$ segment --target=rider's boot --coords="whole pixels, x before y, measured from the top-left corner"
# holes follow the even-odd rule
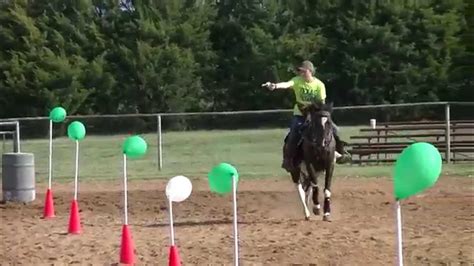
[[[345,143],[346,142],[343,142],[337,134],[334,134],[334,135],[336,142],[336,151],[341,155],[340,157],[336,159],[336,163],[340,164],[344,164],[350,162],[351,160],[351,156],[349,152],[348,152],[344,149]]]

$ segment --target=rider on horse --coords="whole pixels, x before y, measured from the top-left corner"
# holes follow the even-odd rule
[[[287,137],[287,143],[284,150],[282,168],[286,169],[289,173],[295,167],[293,164],[297,150],[297,146],[301,138],[301,128],[305,123],[305,119],[300,108],[309,104],[315,100],[324,103],[326,98],[325,86],[323,82],[313,76],[315,71],[314,65],[309,61],[304,61],[298,69],[300,75],[293,78],[289,82],[273,83],[268,82],[263,85],[267,87],[271,90],[278,89],[285,89],[292,88],[296,97],[296,103],[293,112],[293,117],[291,122],[290,131]],[[334,132],[333,132],[336,142],[336,150],[341,156],[335,161],[340,164],[350,161],[350,154],[344,150],[344,142],[341,141],[338,135],[337,126],[333,124]]]

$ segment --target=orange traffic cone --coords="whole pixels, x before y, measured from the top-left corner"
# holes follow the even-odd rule
[[[48,188],[46,194],[44,209],[43,213],[43,217],[44,219],[53,218],[55,217],[54,205],[53,200],[52,190]]]
[[[134,259],[135,261],[134,254],[134,247],[130,231],[128,225],[124,224],[122,228],[121,248],[120,253],[120,263],[125,264],[134,264]]]
[[[169,266],[181,266],[181,261],[179,255],[178,249],[176,246],[172,245],[171,247],[170,245],[169,256]]]
[[[69,221],[69,226],[68,230],[69,234],[80,234],[81,232],[81,227],[79,213],[78,205],[77,200],[73,200],[71,204],[70,216]]]

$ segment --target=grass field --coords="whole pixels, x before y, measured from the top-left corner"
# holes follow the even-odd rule
[[[163,135],[163,161],[164,167],[162,171],[157,170],[157,136],[153,134],[147,134],[143,135],[149,145],[147,155],[141,159],[129,161],[128,166],[129,178],[136,179],[168,178],[175,175],[183,174],[193,178],[203,178],[214,164],[224,161],[231,163],[236,166],[243,178],[255,178],[284,177],[288,174],[280,168],[281,160],[281,143],[288,129],[268,129],[262,130],[204,131],[180,132],[168,132]],[[121,145],[126,136],[121,134],[112,136],[87,136],[80,144],[80,167],[79,173],[80,179],[107,180],[121,177],[122,171],[122,164]],[[57,181],[65,181],[73,179],[74,169],[74,142],[65,137],[55,139],[53,149],[53,178]],[[47,180],[48,154],[48,139],[42,140],[22,140],[22,151],[35,153],[35,164],[38,182],[43,182]],[[335,172],[335,176],[375,177],[390,176],[393,168],[391,165],[363,166],[338,165]],[[472,164],[464,164],[445,165],[443,170],[444,174],[465,176],[474,176],[474,169]],[[343,139],[347,139],[359,129],[355,127],[342,128]],[[6,149],[11,150],[11,142]]]

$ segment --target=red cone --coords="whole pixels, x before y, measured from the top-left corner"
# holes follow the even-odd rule
[[[134,254],[134,247],[131,235],[131,233],[127,225],[124,224],[122,228],[121,248],[120,253],[120,263],[125,264],[134,264],[134,259],[135,261]]]
[[[43,213],[43,217],[44,219],[53,218],[55,217],[54,205],[53,200],[52,190],[48,188],[46,194],[44,209]]]
[[[69,234],[80,234],[81,232],[81,227],[79,213],[78,205],[77,200],[73,200],[71,204],[70,215],[69,222],[69,226],[68,230]]]
[[[178,248],[175,246],[170,246],[169,255],[169,266],[181,266],[181,260],[179,256]]]

